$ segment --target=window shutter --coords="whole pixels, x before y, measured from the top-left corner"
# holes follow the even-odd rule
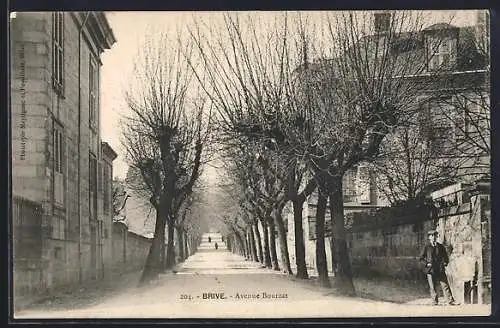
[[[358,167],[357,186],[358,202],[363,204],[371,203],[371,192],[370,174],[369,169],[367,166],[361,165],[359,166]]]
[[[53,136],[53,162],[54,188],[53,186],[54,194],[54,200],[56,204],[60,205],[64,205],[64,180],[65,172],[64,167],[66,150],[65,149],[66,144],[62,128],[54,123]]]
[[[103,192],[103,179],[104,181],[103,172],[103,165],[101,161],[100,162],[99,160],[97,170],[98,168],[98,175],[97,173],[98,179],[98,192],[101,193]]]
[[[456,67],[457,59],[457,39],[455,38],[451,38],[449,42],[450,44],[450,60],[449,62],[450,66],[448,67],[452,68]]]
[[[65,175],[66,157],[66,138],[63,132],[61,132],[61,138],[60,143],[61,141],[60,160],[60,172],[64,175]]]

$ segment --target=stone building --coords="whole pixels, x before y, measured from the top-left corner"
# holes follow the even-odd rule
[[[106,260],[111,257],[112,205],[111,197],[112,163],[117,155],[109,145],[101,141],[100,122],[100,54],[112,47],[116,40],[103,12],[23,12],[11,16],[11,122],[12,132],[11,157],[12,163],[14,286],[16,295],[47,290],[54,286],[71,284],[105,276]]]
[[[410,51],[420,52],[422,60],[426,60],[424,72],[406,77],[418,83],[421,94],[417,95],[420,109],[415,126],[418,132],[422,147],[433,147],[432,153],[447,159],[456,159],[457,171],[454,183],[461,182],[472,183],[483,176],[490,174],[489,129],[489,77],[488,12],[478,11],[476,21],[469,26],[458,27],[445,23],[434,24],[413,35],[410,41],[406,35],[399,36],[403,42],[411,42],[412,46]],[[369,163],[360,163],[344,174],[344,213],[363,212],[371,212],[391,205],[383,193],[384,186]],[[306,238],[306,263],[312,271],[315,267],[315,213],[317,195],[312,194],[304,206],[303,215],[304,234]],[[390,21],[390,12],[376,13],[374,32],[383,34],[388,25],[383,22]],[[288,220],[289,249],[292,265],[294,262],[293,217],[289,209]],[[327,237],[326,244],[327,259],[331,268],[331,258],[330,241]],[[329,214],[327,209],[326,218],[326,236],[331,236]],[[368,37],[378,38],[377,34]],[[429,189],[428,194],[433,191]]]
[[[476,21],[470,21],[469,25],[460,27],[447,23],[438,23],[428,26],[417,33],[408,32],[395,37],[390,51],[399,52],[400,59],[413,58],[422,62],[413,65],[417,71],[412,75],[410,70],[404,78],[416,85],[418,108],[412,122],[401,129],[413,130],[409,136],[409,150],[412,164],[408,168],[406,156],[400,156],[405,160],[394,162],[391,157],[389,165],[404,165],[404,171],[411,171],[411,176],[394,170],[385,173],[390,176],[398,174],[399,178],[389,182],[376,171],[370,163],[360,163],[344,175],[344,198],[347,212],[364,208],[387,206],[389,201],[404,200],[408,195],[387,199],[386,194],[389,184],[404,183],[418,190],[409,194],[429,193],[447,184],[462,182],[472,182],[489,172],[490,148],[490,125],[489,74],[488,11],[476,11]],[[390,12],[374,13],[374,35],[366,38],[382,38],[392,17]],[[387,135],[387,147],[390,154],[398,150],[402,154],[406,151],[390,139],[401,138],[402,134]],[[450,178],[448,182],[434,178],[417,180],[416,176],[423,174],[425,165],[426,175],[439,177],[441,172]],[[392,194],[407,190],[395,188]],[[422,185],[426,182],[437,185],[433,187]],[[448,171],[442,167],[451,167]]]

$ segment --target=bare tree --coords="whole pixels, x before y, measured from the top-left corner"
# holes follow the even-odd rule
[[[191,48],[189,44],[178,44],[170,38],[168,34],[164,33],[156,36],[149,36],[141,47],[135,63],[134,78],[126,93],[126,100],[131,113],[124,121],[123,130],[123,141],[127,154],[128,164],[139,171],[145,190],[149,191],[149,199],[156,211],[156,219],[154,237],[141,280],[142,284],[154,278],[157,274],[175,263],[175,257],[173,245],[176,208],[192,191],[193,186],[198,177],[202,159],[202,151],[207,141],[208,123],[204,109],[205,102],[193,95],[192,71],[184,58]],[[168,231],[166,263],[162,263],[162,255],[165,243],[165,229],[168,222]]]
[[[237,15],[224,15],[224,23],[220,30],[211,27],[198,25],[191,33],[196,43],[204,72],[209,72],[205,78],[205,91],[214,103],[218,113],[219,131],[224,142],[243,137],[252,140],[263,146],[273,142],[280,149],[274,149],[278,153],[287,154],[286,164],[290,171],[286,176],[288,183],[286,197],[294,203],[295,239],[297,269],[297,277],[307,278],[307,271],[305,261],[305,249],[302,225],[302,208],[306,198],[313,190],[315,186],[314,181],[307,184],[308,188],[301,191],[304,167],[295,163],[300,155],[296,153],[294,147],[290,147],[291,143],[283,143],[279,135],[273,135],[277,130],[273,128],[278,115],[288,111],[288,107],[296,103],[289,101],[288,97],[293,97],[294,93],[291,89],[292,81],[291,69],[299,63],[294,59],[297,46],[290,34],[289,21],[286,14],[277,16],[272,28],[262,32],[260,21],[249,16],[241,22]],[[258,244],[260,235],[255,235]]]
[[[309,64],[306,59],[298,72],[303,105],[300,111],[291,114],[298,118],[300,124],[284,126],[281,130],[284,134],[293,138],[301,152],[306,154],[309,167],[317,179],[320,190],[328,197],[334,243],[334,255],[336,287],[347,294],[355,294],[346,240],[343,205],[343,191],[342,180],[345,172],[361,162],[370,160],[379,153],[380,144],[388,133],[402,122],[406,122],[418,110],[417,98],[425,86],[409,77],[423,73],[427,66],[423,51],[410,51],[420,46],[416,40],[420,40],[422,28],[421,18],[406,12],[386,12],[384,27],[376,35],[370,35],[375,19],[371,13],[345,13],[341,12],[328,17],[330,53],[321,54],[325,59]],[[310,49],[306,47],[304,53]]]
[[[432,142],[426,142],[419,129],[417,124],[410,123],[388,136],[381,145],[381,150],[370,166],[375,174],[375,179],[380,190],[391,204],[398,204],[402,202],[421,199],[434,190],[456,182],[459,176],[459,171],[464,162],[463,158],[443,154],[443,147],[434,146]]]

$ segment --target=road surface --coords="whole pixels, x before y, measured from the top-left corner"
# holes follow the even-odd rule
[[[376,317],[483,316],[490,315],[490,307],[481,305],[439,306],[416,304],[400,304],[370,300],[361,298],[347,298],[334,295],[331,290],[320,288],[307,282],[303,282],[275,271],[261,267],[258,263],[246,261],[240,256],[227,252],[224,244],[217,235],[213,235],[211,243],[205,238],[198,252],[186,260],[179,268],[177,272],[163,275],[151,286],[140,288],[132,287],[97,304],[86,308],[62,310],[31,310],[14,314],[16,318],[189,318],[278,318],[349,317]],[[214,242],[218,243],[218,251],[214,247]]]

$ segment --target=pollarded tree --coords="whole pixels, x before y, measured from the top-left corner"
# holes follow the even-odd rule
[[[425,72],[427,66],[424,48],[420,43],[423,21],[417,14],[406,12],[386,12],[381,16],[363,12],[340,12],[328,16],[330,53],[323,54],[325,59],[309,64],[306,60],[298,72],[298,78],[301,82],[299,90],[302,94],[303,107],[297,114],[301,129],[293,130],[294,126],[284,126],[281,131],[293,137],[308,159],[309,166],[318,180],[320,190],[328,197],[334,243],[335,282],[338,288],[348,294],[355,294],[346,240],[343,204],[343,191],[342,180],[345,172],[361,162],[370,161],[378,154],[381,143],[389,132],[403,122],[407,122],[418,109],[418,97],[427,86],[413,77]],[[376,34],[372,34],[374,24],[378,27]]]
[[[150,201],[156,211],[156,219],[154,237],[141,280],[141,282],[146,282],[174,263],[173,237],[176,216],[174,212],[176,197],[181,200],[191,193],[194,184],[198,177],[202,159],[202,151],[207,140],[208,123],[204,109],[204,102],[192,97],[193,87],[192,72],[186,60],[186,55],[191,49],[189,43],[177,43],[166,33],[148,37],[141,47],[135,63],[133,79],[126,93],[126,99],[130,114],[125,118],[123,126],[123,141],[127,154],[126,158],[129,164],[140,172],[144,189],[148,191]],[[165,229],[168,223],[167,263],[162,263],[162,251],[165,244]]]
[[[305,259],[305,249],[302,224],[302,208],[307,196],[313,191],[316,185],[313,179],[304,184],[302,180],[304,176],[303,154],[296,151],[293,142],[281,138],[275,134],[276,119],[284,118],[280,114],[289,112],[289,106],[298,104],[288,99],[295,96],[295,92],[291,90],[291,72],[297,64],[296,55],[302,47],[299,40],[294,39],[287,14],[274,16],[274,24],[269,25],[269,20],[265,23],[249,14],[243,22],[238,15],[225,14],[221,28],[199,24],[190,32],[196,43],[203,72],[209,72],[201,79],[197,73],[199,80],[204,82],[204,89],[214,104],[218,114],[219,131],[223,135],[222,140],[229,141],[243,137],[262,146],[268,145],[274,141],[276,154],[284,154],[290,170],[286,175],[286,198],[294,203],[295,243],[297,267],[297,277],[304,278],[308,277]],[[262,29],[263,24],[271,28]],[[302,21],[293,21],[300,25]]]

